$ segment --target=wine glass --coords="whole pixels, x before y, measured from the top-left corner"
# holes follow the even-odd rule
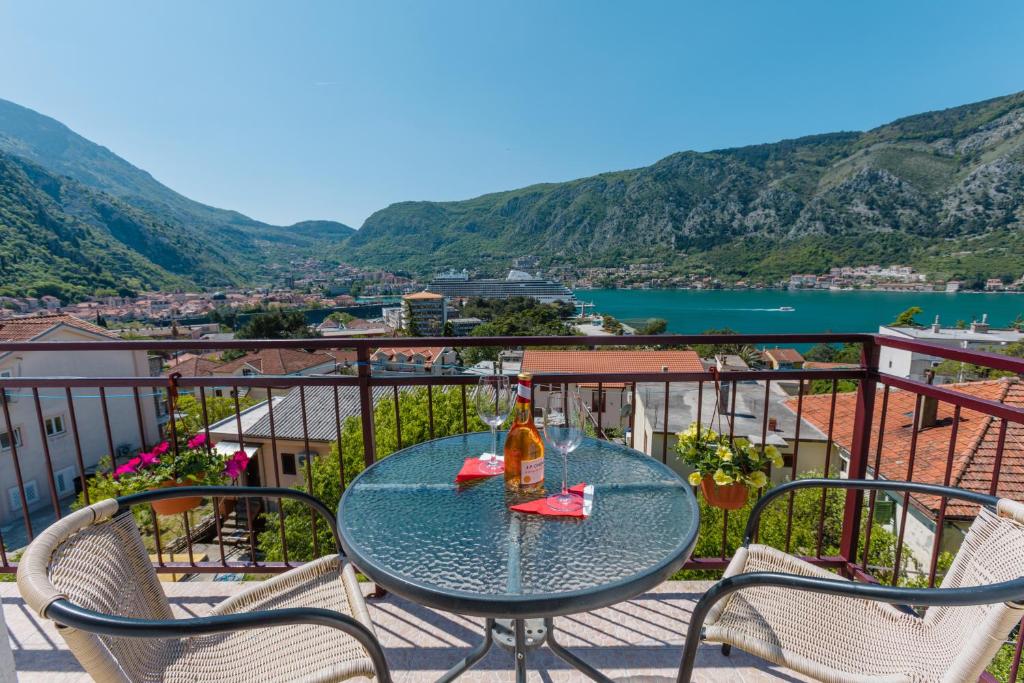
[[[497,472],[504,467],[498,457],[497,444],[497,428],[505,422],[512,410],[514,398],[510,385],[509,377],[502,375],[481,376],[474,391],[473,399],[478,415],[482,421],[490,427],[492,442],[492,448],[483,466],[486,471]]]
[[[583,439],[586,414],[580,392],[563,387],[559,390],[552,390],[547,396],[543,422],[544,433],[548,443],[561,453],[563,462],[561,493],[549,496],[546,500],[549,507],[557,511],[572,512],[580,510],[583,505],[582,497],[569,491],[568,486],[568,454],[579,446]]]

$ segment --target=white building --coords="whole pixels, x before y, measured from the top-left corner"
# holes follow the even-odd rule
[[[38,390],[42,420],[40,424],[32,389],[12,387],[5,389],[10,416],[10,426],[0,410],[0,524],[25,515],[13,462],[16,453],[24,487],[25,500],[30,511],[53,507],[46,454],[48,448],[56,496],[61,504],[66,504],[80,488],[76,441],[72,428],[70,408],[74,410],[78,444],[86,473],[92,472],[102,457],[113,454],[122,462],[138,449],[155,444],[160,437],[157,421],[158,406],[162,409],[162,379],[154,378],[154,388],[140,388],[141,431],[133,393],[129,387],[109,387],[105,389],[110,432],[108,441],[99,388],[87,387],[73,390],[73,406],[69,406],[64,389],[42,388]],[[42,351],[0,353],[0,378],[35,377],[143,377],[152,375],[145,351],[107,350],[78,352]],[[0,341],[108,341],[118,338],[106,330],[68,315],[45,315],[36,317],[9,319],[0,323]]]
[[[943,327],[937,315],[932,325],[922,328],[879,326],[879,333],[883,335],[938,344],[943,346],[973,350],[986,350],[1024,340],[1024,332],[1011,329],[993,329],[989,325],[985,314],[980,321],[972,322],[968,328]],[[919,352],[889,347],[881,347],[879,362],[880,371],[890,374],[917,380],[925,380],[925,372],[940,364],[943,358]]]

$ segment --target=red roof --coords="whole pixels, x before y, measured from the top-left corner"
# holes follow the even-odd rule
[[[0,341],[30,341],[61,325],[71,327],[94,334],[114,339],[118,339],[117,335],[104,328],[67,314],[45,314],[36,316],[6,319],[0,322]]]
[[[772,348],[763,350],[763,354],[778,363],[796,363],[803,362],[804,358],[796,349],[790,348]]]
[[[444,298],[442,294],[433,293],[428,291],[423,291],[415,293],[409,294],[401,297],[406,300],[431,300],[442,299]]]
[[[287,375],[296,373],[316,366],[335,362],[339,360],[335,355],[321,351],[308,352],[300,349],[280,348],[268,348],[247,354],[233,361],[223,364],[216,368],[215,374],[232,374],[244,366],[248,365],[253,367],[265,375]]]
[[[949,449],[952,430],[954,406],[941,400],[938,405],[936,425],[918,431],[913,472],[908,472],[916,394],[891,388],[887,406],[878,477],[893,480],[911,480],[924,483],[943,484],[949,459]],[[953,456],[950,485],[988,493],[992,482],[1000,420],[973,410],[962,409]],[[1024,502],[1024,425],[1010,422],[1007,430],[996,495]],[[1002,379],[943,385],[944,388],[1017,407],[1024,407],[1024,382],[1017,378]],[[853,392],[837,394],[833,439],[840,448],[851,451],[856,399]],[[831,394],[804,396],[803,417],[823,432],[828,428]],[[881,390],[876,396],[869,464],[873,465],[877,446],[882,400]],[[969,518],[974,516],[976,505],[950,501],[946,512],[949,517]],[[937,515],[939,500],[935,497],[914,495],[914,503],[933,517]],[[796,410],[796,398],[786,402],[792,410]]]
[[[621,373],[625,375],[646,373],[673,372],[703,372],[704,368],[698,354],[691,350],[605,350],[571,351],[525,350],[521,369],[535,373]],[[622,387],[625,383],[603,383],[607,387]]]
[[[430,362],[434,361],[447,350],[447,347],[399,347],[383,348],[377,348],[373,355],[382,354],[386,355],[389,359],[393,359],[398,352],[408,358],[417,354],[422,355],[426,361]]]

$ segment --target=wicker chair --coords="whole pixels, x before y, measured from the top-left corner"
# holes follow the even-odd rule
[[[189,495],[236,497],[292,498],[304,501],[323,516],[337,537],[335,521],[329,510],[313,497],[292,489],[202,486],[154,491],[96,503],[66,516],[41,533],[27,548],[18,566],[18,588],[31,609],[54,622],[80,664],[96,681],[125,683],[223,681],[297,681],[325,683],[357,677],[376,677],[380,683],[389,683],[390,675],[352,566],[337,554],[321,558],[251,587],[216,606],[208,617],[174,619],[129,507],[134,504]]]
[[[1024,504],[951,487],[891,481],[810,479],[794,481],[771,490],[754,506],[746,530],[744,544],[735,555],[721,580],[698,601],[691,618],[678,681],[690,682],[699,641],[721,642],[724,655],[733,646],[828,683],[959,683],[977,680],[1024,613]],[[904,491],[971,501],[982,506],[939,589],[911,589],[852,582],[773,548],[751,544],[760,513],[771,500],[800,488],[814,487]],[[900,605],[929,606],[922,616]]]

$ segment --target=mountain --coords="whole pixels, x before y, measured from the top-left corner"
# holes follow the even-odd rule
[[[0,152],[31,162],[56,177],[64,177],[107,197],[105,201],[133,208],[142,222],[162,226],[162,230],[174,232],[192,245],[193,250],[208,252],[210,259],[198,257],[175,261],[182,255],[172,250],[155,261],[169,271],[200,283],[210,281],[249,282],[265,263],[295,255],[306,255],[318,252],[323,245],[343,239],[353,231],[348,226],[331,221],[309,221],[291,226],[275,226],[257,221],[237,212],[213,207],[192,200],[161,184],[148,173],[134,166],[109,150],[82,137],[58,121],[11,102],[0,99]],[[195,271],[196,263],[214,269],[212,273]],[[130,248],[140,247],[137,241]]]
[[[13,296],[53,294],[65,300],[105,291],[113,293],[144,289],[186,286],[193,283],[192,278],[174,273],[187,273],[201,280],[203,274],[211,274],[210,285],[229,281],[215,262],[217,253],[196,252],[192,243],[173,227],[109,195],[95,191],[69,178],[56,176],[35,163],[0,152],[0,294]]]
[[[726,278],[770,281],[794,272],[821,272],[832,266],[882,262],[909,263],[936,276],[974,279],[991,276],[1017,279],[1024,270],[1024,92],[964,106],[907,117],[866,132],[841,132],[732,149],[676,153],[648,167],[598,175],[568,182],[544,184],[453,202],[400,202],[373,214],[343,246],[347,260],[426,273],[450,266],[472,266],[498,273],[514,255],[534,254],[546,264],[611,265],[656,258],[686,272],[705,272]]]

